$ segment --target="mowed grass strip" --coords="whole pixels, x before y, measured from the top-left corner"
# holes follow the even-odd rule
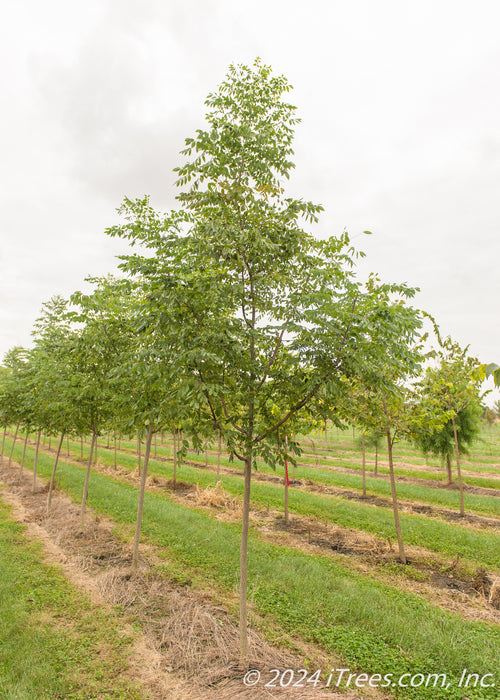
[[[285,547],[262,542],[252,533],[249,542],[249,595],[257,612],[270,617],[278,627],[291,634],[298,635],[330,652],[342,655],[347,665],[368,673],[447,673],[450,686],[446,689],[406,688],[400,690],[400,697],[426,699],[463,698],[463,689],[458,689],[458,680],[464,667],[479,674],[495,673],[500,652],[500,631],[492,625],[465,621],[424,601],[414,594],[403,592],[348,570],[328,557],[315,557]],[[208,589],[217,587],[236,596],[239,572],[240,527],[213,519],[205,513],[176,504],[164,495],[148,492],[145,497],[143,529],[143,538],[166,549],[170,558],[202,576]],[[89,504],[96,510],[126,525],[135,523],[138,491],[135,487],[99,473],[92,473],[89,490]],[[61,462],[58,478],[61,487],[79,501],[85,469]],[[467,693],[471,699],[496,697],[495,689],[480,689]],[[53,461],[42,454],[39,461],[40,474],[48,477]],[[30,449],[28,464],[32,463],[33,455]]]
[[[400,513],[400,517],[405,543],[415,545],[453,558],[459,556],[486,568],[500,568],[500,552],[498,533],[475,529],[420,515]],[[391,509],[347,500],[340,497],[313,493],[291,488],[289,496],[289,512],[320,519],[329,523],[356,530],[364,531],[386,539],[395,539],[394,517]],[[283,510],[284,486],[263,483],[255,480],[252,485],[251,501],[255,506]],[[215,485],[217,476],[211,471],[183,465],[177,470],[177,479],[193,484],[197,483],[204,488]],[[222,482],[224,487],[231,495],[242,497],[244,487],[242,477],[223,475]],[[174,465],[150,459],[148,473],[171,478]],[[137,456],[127,453],[119,453],[119,465],[132,470],[137,466]],[[114,460],[114,454],[100,452],[100,461],[111,466]]]
[[[425,504],[456,510],[460,510],[460,498],[458,490],[452,490],[440,489],[401,482],[397,486],[398,496],[402,499],[414,501]],[[295,478],[300,480],[308,479],[320,484],[362,491],[362,479],[360,475],[341,472],[329,469],[299,465],[295,469]],[[466,494],[466,504],[467,510],[480,514],[491,515],[500,517],[500,491],[498,496],[481,496],[474,494]],[[389,481],[372,477],[368,468],[366,481],[367,493],[374,496],[391,497],[391,489]],[[99,450],[99,458],[101,462],[111,466],[114,462],[113,449],[100,445]],[[274,470],[262,462],[257,469],[263,473],[283,476],[283,469]],[[187,460],[198,462],[203,469],[206,462],[203,454],[189,453]],[[159,457],[171,459],[171,448],[158,446],[157,453]],[[137,465],[137,458],[125,451],[120,453],[126,455],[127,466]],[[80,453],[80,446],[75,440],[70,443],[72,453],[77,457]],[[214,469],[217,462],[217,455],[209,454],[208,459],[209,468]],[[237,467],[237,463],[231,462],[224,456],[221,460],[221,466]],[[132,443],[128,442],[121,445],[129,450],[135,449]],[[84,456],[88,458],[89,447],[84,444]],[[123,458],[119,457],[120,464]]]
[[[316,457],[307,451],[307,446],[303,456],[297,457],[298,463],[295,472],[297,478],[309,478],[324,484],[337,483],[343,477],[361,478],[360,474],[362,470],[360,448],[353,446],[352,451],[356,458],[355,460],[337,456],[331,453],[325,454],[325,448],[317,449],[319,464],[315,465]],[[401,466],[396,460],[395,467],[396,479],[398,475],[418,479],[423,483],[414,487],[436,492],[432,487],[426,487],[425,482],[442,482],[445,477],[444,471],[436,472],[431,462],[429,470],[413,469],[409,465]],[[499,499],[486,497],[485,504],[478,512],[495,514],[500,512],[500,479],[466,474],[464,480],[467,485],[498,489]],[[198,453],[188,450],[186,460],[198,462],[202,465],[206,462],[213,467],[217,464],[217,456],[214,452],[215,448],[213,445],[207,458],[204,453]],[[152,448],[152,455],[156,454],[161,458],[171,458],[174,445],[167,442]],[[137,441],[119,440],[122,454],[137,452]],[[457,493],[442,491],[451,497],[441,504],[445,507],[459,507],[459,497]],[[483,469],[479,466],[470,468],[479,472],[490,472],[494,475],[500,475],[500,470],[496,465]],[[113,451],[113,444],[111,440],[109,448],[101,443],[98,449],[100,457]],[[259,470],[265,473],[271,473],[272,469],[262,461],[257,460]],[[230,462],[227,456],[224,452],[219,463],[223,466],[234,466],[234,462]],[[389,468],[379,462],[378,473],[384,476],[389,476]],[[373,492],[383,494],[385,481],[373,478],[372,487],[382,483],[381,489]],[[80,443],[74,440],[71,444],[72,453],[80,453]],[[424,457],[411,455],[412,462],[424,464]],[[470,502],[471,508],[475,502],[481,504],[483,496],[474,496]],[[368,460],[367,467],[367,476],[374,469]],[[89,438],[83,451],[87,456],[90,442]],[[436,503],[431,494],[429,501],[421,502]],[[354,474],[344,473],[343,469],[350,469]],[[400,481],[401,487],[413,486]],[[469,465],[464,463],[462,467],[468,469]],[[421,496],[425,500],[425,490]],[[142,456],[145,448],[142,444]],[[379,458],[384,459],[383,453]],[[391,486],[387,486],[389,493]],[[491,505],[487,500],[491,498]],[[367,461],[370,456],[367,452]],[[410,494],[409,498],[415,497]]]
[[[2,500],[0,488],[0,697],[4,700],[31,700],[53,698],[75,699],[96,698],[103,700],[138,700],[145,697],[126,677],[128,651],[132,641],[130,637],[118,634],[115,630],[116,620],[108,613],[90,603],[86,596],[72,587],[58,570],[44,563],[39,543],[27,539],[24,527],[13,520],[9,515],[10,510]]]

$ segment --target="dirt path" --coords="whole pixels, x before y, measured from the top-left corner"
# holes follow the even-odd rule
[[[244,687],[237,656],[238,626],[222,604],[206,593],[173,583],[157,572],[156,566],[165,560],[159,558],[154,548],[141,545],[142,567],[136,576],[131,575],[131,545],[113,535],[114,522],[88,511],[86,527],[82,532],[79,527],[79,508],[60,492],[54,493],[50,515],[46,511],[46,485],[39,479],[36,494],[31,493],[32,474],[26,472],[19,481],[18,466],[14,462],[9,470],[5,464],[0,465],[1,490],[0,497],[13,507],[13,516],[27,526],[28,536],[42,541],[46,560],[62,569],[71,583],[87,593],[96,604],[108,607],[120,606],[124,622],[122,630],[136,638],[128,674],[140,681],[153,700],[268,700],[272,698],[299,698],[303,700],[358,700],[365,698],[384,700],[385,694],[373,688],[360,693],[335,694],[315,687],[287,688]],[[251,629],[249,668],[261,670],[264,679],[271,668],[287,669],[314,668],[328,669],[341,662],[296,639],[288,639],[289,648],[298,650],[295,654],[274,647]],[[132,630],[138,623],[142,631]]]

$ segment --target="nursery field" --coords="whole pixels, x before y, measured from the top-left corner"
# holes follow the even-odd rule
[[[461,459],[466,514],[462,517],[455,471],[450,486],[440,460],[422,455],[410,443],[395,443],[394,455],[401,524],[408,563],[399,562],[385,444],[367,448],[364,496],[360,437],[355,431],[334,429],[300,438],[301,454],[288,468],[287,508],[285,512],[285,470],[258,463],[252,479],[248,574],[251,633],[249,667],[239,669],[237,615],[243,481],[240,466],[214,444],[204,453],[189,451],[174,462],[173,436],[166,432],[155,436],[148,466],[138,573],[130,567],[144,445],[135,440],[101,435],[90,476],[85,527],[80,527],[79,510],[91,438],[65,437],[56,473],[56,492],[49,511],[47,507],[47,483],[51,476],[58,439],[43,437],[37,460],[37,479],[34,485],[35,438],[6,431],[0,475],[1,581],[0,697],[11,698],[330,698],[492,699],[498,697],[500,645],[500,424],[485,425],[471,453]]]

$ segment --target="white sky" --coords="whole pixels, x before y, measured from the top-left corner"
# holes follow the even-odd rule
[[[308,0],[254,0],[251,4],[228,0],[86,0],[85,4],[68,0],[4,0],[0,44],[2,108],[0,112],[0,357],[15,344],[29,345],[31,328],[44,300],[82,288],[84,276],[111,273],[123,244],[103,235],[123,197],[151,194],[153,206],[162,209],[174,206],[174,166],[181,164],[184,139],[203,126],[204,98],[221,82],[230,63],[251,63],[257,55],[290,80],[295,89],[290,98],[302,119],[295,138],[296,168],[289,193],[321,203],[326,208],[316,232],[320,237],[347,229],[353,237],[366,228],[375,235],[354,240],[368,254],[362,268],[379,272],[386,281],[404,281],[422,289],[416,303],[435,315],[445,335],[450,334],[484,362],[500,361],[499,299],[500,221],[500,3],[496,0]]]

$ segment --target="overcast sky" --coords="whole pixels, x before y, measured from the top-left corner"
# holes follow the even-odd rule
[[[375,235],[354,240],[368,254],[363,269],[377,271],[386,281],[404,281],[422,289],[416,303],[435,315],[445,335],[450,334],[484,362],[500,361],[500,191],[500,3],[496,0],[307,0],[256,0],[247,3],[225,0],[89,0],[4,0],[1,26],[0,197],[0,357],[15,344],[30,345],[30,331],[44,300],[82,288],[84,276],[111,273],[124,244],[103,235],[123,197],[151,194],[153,206],[164,210],[174,205],[174,167],[182,163],[183,140],[204,125],[204,98],[222,81],[230,63],[251,63],[257,55],[290,80],[295,89],[290,98],[302,119],[295,140],[296,169],[288,192],[321,203],[326,209],[314,233],[324,236],[348,230],[352,238],[367,228]]]

